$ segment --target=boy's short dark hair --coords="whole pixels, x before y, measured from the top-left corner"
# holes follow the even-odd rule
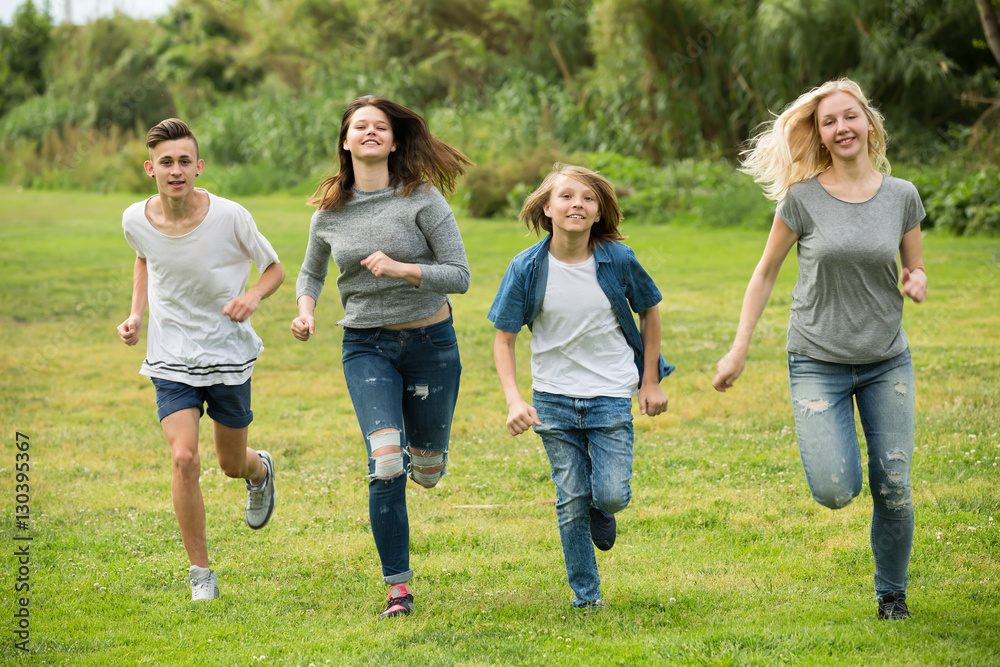
[[[182,120],[175,118],[170,118],[162,121],[151,128],[147,134],[146,147],[151,150],[157,145],[164,141],[175,140],[185,138],[189,138],[194,142],[196,150],[196,158],[198,154],[198,142],[191,128]]]

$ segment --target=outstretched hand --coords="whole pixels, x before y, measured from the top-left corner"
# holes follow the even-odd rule
[[[902,285],[901,294],[910,297],[914,302],[919,303],[923,301],[926,297],[927,291],[927,277],[925,272],[921,269],[916,269],[912,271],[904,267],[902,270],[902,275],[901,279]]]
[[[717,364],[717,373],[712,383],[713,387],[719,392],[723,392],[732,387],[737,378],[741,375],[746,363],[746,353],[742,354],[734,350],[730,350]]]

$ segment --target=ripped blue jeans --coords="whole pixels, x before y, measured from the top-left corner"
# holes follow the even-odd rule
[[[457,340],[451,317],[443,321],[426,327],[398,330],[379,328],[358,329],[345,327],[342,354],[345,377],[367,450],[369,467],[369,515],[373,536],[381,562],[383,581],[390,585],[406,582],[414,576],[409,564],[409,526],[405,494],[407,474],[385,479],[374,478],[375,462],[372,458],[371,433],[389,428],[400,431],[400,444],[403,449],[404,469],[410,471],[409,448],[442,452],[446,466],[451,425],[459,389],[461,366]]]
[[[569,584],[574,593],[572,607],[582,608],[601,599],[600,580],[590,529],[589,507],[593,506],[612,514],[622,511],[630,503],[634,436],[631,398],[609,397],[575,398],[564,395],[533,391],[532,403],[542,424],[532,427],[541,439],[549,459],[556,488],[556,513]]]
[[[910,469],[914,446],[914,375],[909,350],[883,362],[855,365],[822,362],[797,353],[788,353],[789,384],[802,463],[812,496],[817,502],[831,509],[843,508],[859,495],[862,487],[862,464],[854,416],[855,400],[867,444],[869,485],[874,504],[870,534],[875,563],[874,588],[879,598],[890,592],[905,594],[914,529],[914,511],[911,495]]]

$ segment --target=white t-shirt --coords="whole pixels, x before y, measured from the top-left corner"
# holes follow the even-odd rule
[[[550,254],[548,258],[548,275],[542,308],[532,327],[531,362],[533,389],[541,392],[559,394],[576,398],[611,397],[627,398],[634,395],[639,379],[633,353],[627,342],[609,301],[597,281],[595,257],[577,264],[568,264],[558,261]]]
[[[262,341],[253,330],[249,320],[235,322],[221,312],[227,303],[244,292],[253,261],[260,273],[279,259],[271,245],[258,231],[251,215],[239,204],[199,189],[210,196],[210,207],[205,219],[192,231],[176,237],[166,235],[153,228],[145,214],[146,200],[135,203],[124,212],[122,226],[129,245],[147,262],[149,315],[147,329],[147,355],[139,372],[144,375],[199,386],[243,384],[250,376],[257,357],[263,349]]]

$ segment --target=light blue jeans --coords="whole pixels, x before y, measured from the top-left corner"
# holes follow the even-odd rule
[[[824,362],[796,353],[788,353],[789,383],[801,458],[810,491],[816,501],[831,509],[843,508],[859,495],[862,485],[862,464],[854,416],[855,400],[867,444],[869,484],[874,505],[870,534],[875,563],[874,585],[879,598],[890,592],[905,594],[914,527],[914,511],[911,495],[910,471],[914,445],[914,375],[910,355],[908,350],[892,358],[878,363],[854,365]]]
[[[533,392],[533,404],[542,425],[533,428],[541,438],[550,462],[557,493],[557,518],[569,583],[574,593],[573,606],[578,608],[600,599],[600,581],[590,530],[589,512],[591,505],[612,514],[619,512],[630,503],[634,437],[631,410],[631,399],[604,397],[581,399],[541,392]]]
[[[383,480],[374,477],[375,467],[369,435],[376,431],[388,428],[400,430],[406,471],[410,470],[409,447],[443,453],[446,466],[451,426],[459,389],[461,365],[456,333],[450,318],[426,327],[398,330],[345,328],[342,355],[345,377],[365,443],[369,461],[369,513],[372,532],[380,558],[384,583],[391,585],[408,581],[414,576],[409,564],[409,524],[405,493],[407,474]]]

